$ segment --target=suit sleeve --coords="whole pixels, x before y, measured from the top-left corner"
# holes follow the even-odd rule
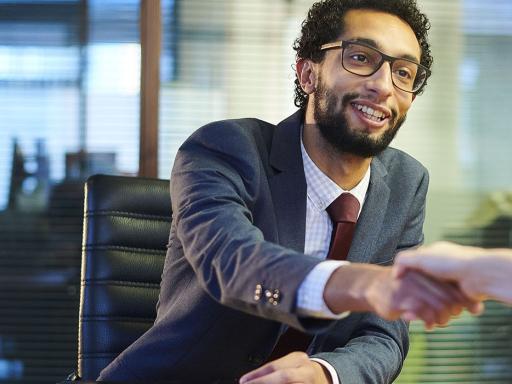
[[[313,356],[325,360],[335,368],[342,384],[377,383],[392,383],[401,371],[409,346],[408,327],[407,323],[401,320],[393,321],[386,321],[371,313],[356,313],[341,322],[346,322],[346,327],[353,330],[344,346],[335,349],[331,352],[319,353]],[[423,241],[423,225],[425,214],[425,202],[428,185],[428,173],[422,166],[418,184],[401,237],[398,242],[397,251],[403,249],[420,245]]]
[[[209,124],[196,132],[180,149],[177,155],[171,177],[171,196],[176,234],[183,247],[183,252],[204,290],[217,301],[232,308],[272,320],[283,322],[298,328],[304,328],[298,317],[295,300],[297,288],[308,273],[319,261],[314,258],[294,251],[265,240],[262,230],[254,224],[254,211],[260,210],[268,211],[269,218],[268,222],[271,227],[273,212],[265,169],[262,163],[261,145],[254,136],[247,133],[247,127],[241,128],[234,121]],[[276,305],[264,299],[265,289],[280,293]],[[321,320],[311,325],[314,330],[330,325],[329,321]],[[262,287],[261,298],[255,299],[258,284]]]

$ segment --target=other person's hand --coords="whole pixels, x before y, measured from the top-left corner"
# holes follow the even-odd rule
[[[464,246],[448,242],[437,242],[429,246],[424,246],[417,249],[400,252],[397,256],[394,269],[397,276],[401,276],[410,270],[419,271],[434,278],[455,283],[465,295],[474,300],[484,300],[490,298],[512,303],[512,281],[510,277],[512,270],[512,251],[508,249],[488,249]]]

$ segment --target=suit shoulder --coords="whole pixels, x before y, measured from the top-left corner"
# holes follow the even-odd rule
[[[400,173],[405,174],[409,176],[416,175],[421,175],[421,177],[428,175],[428,171],[424,165],[419,161],[410,155],[403,151],[395,148],[389,147],[380,154],[377,157],[387,170],[388,173]]]
[[[272,124],[256,118],[244,118],[240,119],[231,119],[212,122],[203,126],[194,132],[191,137],[199,136],[220,137],[223,139],[247,137],[245,138],[251,139],[271,137],[276,127]]]
[[[257,147],[259,152],[269,150],[276,125],[254,118],[244,118],[242,119],[233,119],[216,121],[205,125],[193,132],[188,139],[184,142],[183,147],[199,144],[202,147],[220,151],[232,152],[232,150],[242,151]]]

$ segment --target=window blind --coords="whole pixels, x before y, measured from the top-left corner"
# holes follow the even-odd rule
[[[86,177],[95,173],[113,173],[136,174],[138,165],[139,87],[140,63],[139,28],[139,2],[135,0],[100,1],[96,0],[65,0],[9,1],[1,0],[0,5],[0,141],[0,383],[54,383],[62,380],[77,367],[78,311],[83,204],[83,183]]]

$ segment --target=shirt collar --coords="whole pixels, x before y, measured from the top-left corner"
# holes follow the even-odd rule
[[[348,192],[354,195],[360,203],[360,213],[364,203],[369,184],[371,171],[371,167],[368,168],[363,178],[355,187],[350,190],[345,190],[340,187],[319,169],[310,157],[304,147],[301,134],[301,150],[307,187],[307,194],[314,207],[319,210],[324,210],[339,196],[344,192]]]

